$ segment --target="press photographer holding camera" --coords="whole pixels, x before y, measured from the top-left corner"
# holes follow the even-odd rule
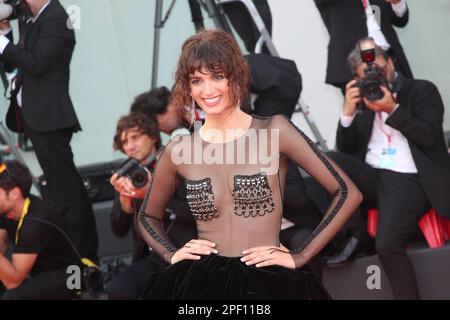
[[[119,150],[131,158],[127,160],[111,178],[110,181],[119,195],[120,206],[125,213],[129,214],[133,214],[134,204],[133,199],[143,199],[147,191],[151,177],[150,169],[147,173],[147,179],[140,173],[144,167],[151,164],[150,158],[156,159],[155,154],[161,146],[161,138],[157,129],[148,117],[133,112],[132,114],[122,117],[117,124],[117,130],[114,139],[114,149]],[[132,179],[133,172],[137,172],[137,179]],[[141,168],[140,164],[145,166]]]
[[[450,198],[447,193],[450,188],[450,158],[446,148],[442,126],[444,109],[443,102],[436,86],[429,81],[404,78],[394,67],[393,61],[387,53],[375,44],[372,38],[363,38],[358,43],[347,59],[355,79],[348,83],[344,106],[337,132],[337,147],[340,152],[328,155],[342,167],[359,188],[364,197],[363,204],[365,209],[378,208],[378,228],[375,240],[375,249],[387,275],[395,298],[400,299],[420,299],[414,270],[406,252],[406,247],[417,229],[420,218],[432,207],[443,217],[450,218]],[[327,262],[328,266],[338,265],[351,258],[358,246],[354,245],[345,247],[340,255],[330,258]]]
[[[151,172],[155,163],[157,155],[161,147],[160,133],[156,125],[147,115],[140,113],[131,113],[120,118],[118,122],[114,139],[114,148],[130,157],[109,180],[117,192],[111,215],[111,223],[114,234],[119,237],[125,237],[131,229],[134,238],[133,261],[131,265],[107,284],[106,291],[110,299],[138,299],[142,291],[148,283],[148,278],[151,273],[158,270],[167,264],[155,254],[149,250],[136,228],[137,216],[152,179]],[[194,220],[190,214],[186,200],[176,194],[170,203],[165,227],[175,231],[170,234],[174,242],[181,245],[196,235]],[[184,216],[189,218],[179,219],[170,216],[171,212],[177,217]]]
[[[70,64],[76,43],[74,30],[70,29],[69,18],[64,8],[58,0],[22,0],[20,1],[8,1],[15,9],[9,19],[19,12],[19,22],[20,36],[17,44],[13,43],[8,20],[1,23],[0,26],[8,35],[0,35],[0,59],[4,64],[6,72],[12,72],[17,68],[17,73],[12,82],[11,101],[6,118],[6,123],[12,131],[26,134],[32,143],[36,156],[44,174],[47,186],[44,196],[62,211],[67,222],[68,232],[83,257],[88,257],[93,260],[97,259],[98,239],[95,218],[90,200],[80,175],[74,163],[72,150],[70,144],[73,134],[82,130],[69,94]]]
[[[382,112],[392,113],[397,105],[396,101],[389,88],[390,84],[394,85],[395,81],[403,81],[400,75],[394,73],[394,67],[392,59],[386,54],[378,50],[378,54],[376,57],[376,51],[375,44],[368,39],[367,41],[361,41],[361,57],[352,56],[351,59],[356,60],[360,58],[364,64],[353,70],[356,79],[351,80],[346,86],[345,103],[344,101],[343,116],[344,122],[348,122],[349,119],[354,116],[357,108],[363,101],[366,107],[375,112]],[[365,51],[363,46],[368,46]]]

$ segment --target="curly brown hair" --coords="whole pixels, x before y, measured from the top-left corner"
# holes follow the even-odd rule
[[[246,60],[241,53],[239,46],[230,34],[218,29],[204,30],[188,38],[183,44],[175,75],[175,85],[173,89],[171,100],[178,108],[184,117],[186,112],[184,108],[192,106],[192,98],[190,94],[190,77],[195,71],[213,73],[223,73],[229,82],[231,100],[234,105],[244,101],[248,94],[250,83],[250,77],[249,68]]]
[[[122,133],[133,128],[137,128],[138,132],[142,134],[147,135],[156,140],[155,146],[158,150],[161,146],[161,139],[159,130],[157,129],[157,125],[152,121],[150,117],[141,113],[136,112],[121,117],[118,122],[116,127],[116,131],[113,142],[113,148],[122,152],[124,152],[121,137]]]

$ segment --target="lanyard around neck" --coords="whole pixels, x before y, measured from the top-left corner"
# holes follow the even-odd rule
[[[382,132],[387,138],[388,142],[388,146],[390,147],[392,140],[392,138],[394,134],[394,129],[391,128],[391,132],[389,133],[386,132],[383,127],[383,123],[382,116],[381,112],[377,112],[378,118],[379,127]]]
[[[21,216],[19,220],[18,226],[16,232],[15,240],[15,244],[17,245],[19,232],[23,224],[24,219],[25,217],[28,213],[28,211],[30,203],[30,199],[27,197],[25,200]]]

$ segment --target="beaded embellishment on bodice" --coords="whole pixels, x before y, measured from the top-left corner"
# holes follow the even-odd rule
[[[234,213],[239,216],[243,216],[244,218],[262,216],[275,210],[275,204],[272,195],[272,190],[269,185],[266,174],[259,173],[254,175],[238,175],[234,176],[233,192],[232,193],[234,201]],[[207,221],[218,217],[219,213],[214,204],[214,195],[210,178],[198,180],[187,180],[187,200],[195,219]]]
[[[187,190],[187,201],[194,216],[196,220],[202,220],[207,221],[218,217],[219,215],[217,208],[214,205],[214,195],[212,191],[211,178],[206,178],[201,180],[196,181],[192,180],[187,180],[186,186]]]
[[[234,205],[234,213],[239,216],[250,217],[262,216],[275,210],[275,205],[272,196],[272,190],[268,183],[267,176],[261,173],[248,176],[246,175],[240,175],[234,176],[234,187],[233,191]]]

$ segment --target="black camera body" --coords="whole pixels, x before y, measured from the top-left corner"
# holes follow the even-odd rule
[[[17,19],[20,15],[29,16],[29,11],[27,3],[23,0],[2,0],[4,1],[0,1],[0,20],[6,20],[4,19],[12,20]]]
[[[385,78],[383,71],[375,64],[375,50],[373,47],[368,49],[361,49],[361,58],[367,65],[364,71],[364,78],[358,81],[354,86],[360,88],[360,96],[365,98],[370,101],[376,101],[381,99],[384,97],[384,93],[381,88],[382,85],[388,88],[388,83]]]
[[[384,77],[383,73],[380,68],[379,68],[373,63],[368,65],[364,72],[365,73],[364,78],[356,82],[354,86],[360,88],[360,96],[365,98],[370,101],[376,101],[381,99],[384,97],[384,93],[381,88],[381,85],[388,87],[388,84]]]
[[[118,178],[124,176],[130,178],[135,188],[139,189],[145,187],[148,182],[148,177],[146,168],[142,165],[141,165],[140,161],[134,158],[130,158],[124,162],[116,171]]]

